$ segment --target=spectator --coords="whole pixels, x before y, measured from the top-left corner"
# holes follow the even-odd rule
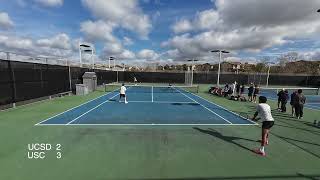
[[[245,85],[242,83],[240,91],[240,96],[243,96],[245,89]]]
[[[228,96],[233,96],[233,91],[232,87],[229,87],[228,92]]]
[[[303,108],[306,101],[306,98],[302,92],[302,91],[303,90],[299,89],[297,94],[294,99],[295,114],[296,114],[297,119],[302,119],[303,117]]]
[[[249,101],[253,101],[253,94],[254,88],[253,83],[251,83],[249,88],[248,89],[248,99]]]
[[[277,108],[279,112],[281,109],[280,107],[281,99],[280,97],[282,97],[285,89],[283,87],[283,89],[279,91],[277,95],[278,97],[278,102],[277,106],[279,108]]]
[[[260,92],[260,87],[259,89],[258,85],[255,85],[253,96],[253,102],[256,103],[256,99]]]
[[[282,92],[280,97],[281,105],[281,112],[286,112],[286,105],[289,98],[289,95],[287,90],[284,90],[283,93]]]
[[[291,112],[293,118],[295,115],[295,111],[294,106],[295,102],[294,104],[295,96],[297,95],[297,91],[293,91],[293,92],[290,97]]]
[[[240,84],[238,84],[240,83],[236,84],[236,95],[239,96],[240,96]]]
[[[236,91],[237,82],[236,81],[233,83],[232,90],[232,96],[236,96],[236,93],[235,95]]]

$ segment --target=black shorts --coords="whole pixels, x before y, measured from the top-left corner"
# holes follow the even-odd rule
[[[251,95],[252,97],[252,93],[248,93],[249,98]]]
[[[120,98],[123,97],[127,96],[124,94],[120,94]]]
[[[263,121],[262,126],[263,129],[269,129],[274,125],[274,121]]]

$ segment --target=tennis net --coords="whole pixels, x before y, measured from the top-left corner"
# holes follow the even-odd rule
[[[143,85],[125,85],[126,88],[128,93],[132,92],[133,93],[198,93],[199,91],[199,87],[197,86],[161,86]],[[105,84],[104,86],[105,92],[111,92],[120,89],[121,85],[119,84]]]

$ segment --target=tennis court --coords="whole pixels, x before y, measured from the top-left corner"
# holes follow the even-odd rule
[[[226,109],[197,95],[197,87],[167,86],[148,86],[127,86],[127,98],[129,103],[119,102],[119,94],[117,86],[112,87],[114,90],[110,92],[106,92],[104,95],[61,113],[42,121],[35,125],[256,125],[256,123],[249,120],[247,114],[237,114]]]
[[[298,89],[302,89],[303,92],[306,97],[306,102],[305,107],[311,109],[316,110],[320,110],[320,96],[318,95],[319,93],[319,88],[305,88],[301,87],[299,88],[290,87],[284,89],[288,90],[289,95],[289,99],[291,93],[298,90]],[[278,98],[277,94],[282,88],[262,88],[261,93],[261,95],[265,96],[270,99],[272,100],[276,100],[276,102]],[[290,99],[289,100],[290,102]]]

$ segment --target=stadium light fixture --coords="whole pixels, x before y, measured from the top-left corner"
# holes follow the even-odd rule
[[[218,87],[220,84],[220,75],[221,65],[222,53],[226,54],[231,52],[224,50],[213,50],[210,52],[214,53],[218,52],[219,54],[219,59],[218,70],[217,85]]]
[[[110,68],[110,61],[113,61],[114,63],[114,69],[115,67],[115,60],[116,58],[112,56],[110,56],[109,59],[109,65],[108,65],[110,70],[111,66]]]
[[[79,47],[80,63],[80,67],[82,67],[82,51],[86,53],[91,53],[91,60],[93,64],[92,63],[92,68],[95,69],[95,64],[94,59],[93,55],[94,57],[94,46],[89,43],[80,43],[79,41]]]
[[[85,44],[80,44],[79,46],[81,47],[90,48],[92,46]]]
[[[273,65],[277,63],[275,63],[270,61],[265,63],[269,64],[268,65],[267,78],[266,83],[266,87],[268,87],[269,83],[270,71],[272,63]]]

